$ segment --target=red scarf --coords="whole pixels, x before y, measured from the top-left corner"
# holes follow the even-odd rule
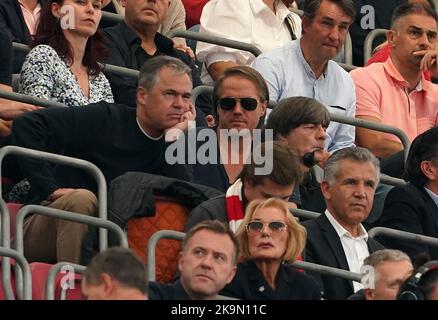
[[[227,189],[225,201],[226,201],[226,205],[227,215],[229,223],[230,229],[234,232],[236,232],[240,224],[243,220],[244,216],[244,208],[242,200],[242,195],[243,185],[240,179],[237,179],[234,184],[233,184]]]

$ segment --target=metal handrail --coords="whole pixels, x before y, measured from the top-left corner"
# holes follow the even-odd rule
[[[88,172],[97,180],[98,188],[98,211],[99,217],[106,219],[107,213],[107,188],[105,178],[99,169],[93,164],[87,161],[49,153],[15,146],[6,146],[0,149],[0,177],[2,174],[2,165],[4,158],[8,155],[13,154],[21,156],[26,156],[43,159],[54,162],[64,164],[69,164],[75,167],[84,169]],[[1,221],[1,241],[3,247],[10,248],[10,218],[7,206],[2,197],[0,197]],[[10,260],[7,258],[2,259],[2,267],[5,271],[2,275],[2,281],[5,291],[5,295],[7,299],[11,299],[13,296],[13,290],[9,283],[10,273]],[[99,232],[99,236],[100,250],[107,248],[107,235],[106,230],[101,229]],[[2,193],[2,186],[0,183],[0,196]]]
[[[102,16],[101,21],[112,23],[114,23],[114,24],[122,22],[124,19],[122,15],[110,12],[104,11],[102,9]]]
[[[0,89],[0,98],[2,98],[15,101],[41,106],[46,108],[57,107],[67,107],[66,105],[58,102],[41,98],[19,93],[7,91]]]
[[[340,115],[334,113],[330,113],[330,120],[333,121],[345,124],[353,125],[357,127],[361,127],[377,131],[384,132],[396,135],[401,141],[404,147],[404,158],[406,162],[406,160],[409,152],[410,144],[409,138],[407,136],[401,129],[379,123],[369,121],[346,116]],[[213,87],[204,85],[196,87],[192,91],[192,101],[195,102],[197,98],[201,93],[210,94],[213,92]],[[275,107],[275,103],[272,103],[273,108]]]
[[[374,40],[379,36],[382,35],[386,35],[386,34],[388,30],[386,29],[375,29],[370,32],[367,35],[364,41],[364,53],[363,51],[364,57],[364,62],[366,65],[367,61],[371,58],[373,48],[372,48]]]
[[[167,37],[171,38],[171,39],[176,37],[190,39],[203,42],[214,44],[222,46],[236,49],[250,52],[256,57],[262,53],[260,49],[259,49],[253,45],[243,42],[229,39],[217,36],[215,36],[203,33],[190,31],[186,30],[173,30],[168,33]]]
[[[364,275],[357,273],[345,270],[327,266],[313,263],[305,261],[296,261],[291,265],[296,268],[319,273],[331,276],[339,277],[345,279],[353,281],[361,282],[361,280]]]
[[[139,72],[138,70],[122,67],[114,65],[101,63],[104,72],[106,73],[124,76],[135,78],[138,78]],[[30,47],[27,45],[21,43],[13,42],[12,45],[13,49],[21,51],[26,52],[30,51]]]
[[[22,255],[24,250],[23,227],[25,217],[31,214],[38,214],[54,218],[86,224],[88,225],[107,229],[113,232],[119,237],[120,245],[127,248],[128,246],[128,242],[125,234],[121,228],[116,224],[103,218],[92,217],[72,212],[38,205],[26,205],[19,210],[16,217],[15,234],[15,249]],[[16,283],[17,293],[19,294],[21,289],[22,283],[21,277],[18,275],[16,278]]]
[[[5,202],[0,195],[0,208],[1,240],[1,246],[5,248],[10,248],[10,214],[7,206]],[[7,256],[1,260],[2,268],[2,281],[3,287],[5,294],[6,300],[14,300],[14,295],[13,290],[10,281],[11,275],[10,260]]]
[[[0,247],[0,256],[4,256],[9,258],[13,258],[18,265],[19,265],[21,270],[15,275],[17,278],[18,274],[23,276],[22,283],[23,287],[22,296],[23,300],[32,300],[32,279],[31,272],[29,264],[22,254],[15,250],[7,248]],[[7,297],[8,300],[13,300],[13,295],[12,298]],[[10,276],[8,280],[10,286]],[[2,269],[2,273],[6,270]],[[9,270],[10,272],[10,265]]]
[[[315,219],[319,217],[322,214],[317,212],[301,209],[296,208],[292,208],[290,209],[289,209],[295,217],[307,219]]]
[[[47,275],[45,290],[45,299],[48,300],[55,300],[55,282],[57,274],[60,273],[61,269],[65,267],[65,266],[72,267],[74,271],[80,274],[82,274],[86,269],[86,267],[81,265],[65,262],[59,262],[51,267]]]
[[[156,248],[158,241],[164,238],[174,240],[178,240],[182,241],[185,237],[185,233],[177,231],[171,230],[161,230],[156,232],[150,237],[148,242],[147,257],[147,265],[146,265],[148,281],[153,282],[151,281],[156,281],[156,265],[155,258]]]
[[[343,68],[345,71],[349,72],[357,68],[358,68],[358,67],[351,64],[347,64],[339,62],[337,62],[339,66]]]
[[[380,183],[382,183],[393,186],[397,186],[402,187],[406,185],[407,183],[405,180],[393,177],[387,175],[382,173],[380,177]]]
[[[350,65],[354,67],[353,64],[353,48],[351,36],[349,32],[348,32],[343,46],[344,52],[344,64],[346,65]]]
[[[410,145],[410,141],[406,134],[402,130],[398,128],[383,124],[356,118],[330,113],[330,120],[333,121],[345,124],[348,124],[377,131],[388,133],[395,135],[400,139],[404,147],[404,160],[406,161],[409,151]]]
[[[191,98],[193,104],[195,104],[197,99],[200,94],[207,94],[211,96],[213,92],[213,87],[211,86],[205,85],[201,85],[192,89],[192,93]]]
[[[40,159],[81,169],[87,172],[96,180],[98,189],[98,217],[107,220],[107,186],[105,178],[103,174],[99,168],[91,162],[61,155],[15,146],[6,146],[0,149],[0,176],[2,176],[2,170],[1,165],[5,156],[12,154],[28,157],[36,159]],[[100,230],[99,235],[100,250],[106,250],[108,241],[106,230]],[[0,194],[2,194],[2,187],[0,183]]]
[[[394,238],[402,240],[424,244],[431,246],[438,247],[438,238],[423,235],[390,228],[384,227],[374,227],[368,231],[368,235],[373,238],[379,235],[383,235]]]

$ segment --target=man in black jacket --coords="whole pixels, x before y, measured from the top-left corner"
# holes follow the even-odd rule
[[[168,176],[185,180],[191,180],[191,173],[185,165],[169,165],[164,156],[169,143],[165,141],[165,134],[169,129],[176,128],[185,131],[189,121],[195,118],[194,108],[190,101],[192,86],[189,67],[176,58],[161,56],[149,60],[140,70],[139,85],[137,92],[137,109],[124,105],[101,102],[87,106],[63,108],[52,108],[29,113],[15,120],[12,135],[13,144],[20,146],[45,151],[61,153],[92,162],[101,169],[108,183],[128,171],[140,171]],[[88,215],[97,215],[97,202],[94,193],[96,187],[88,175],[73,169],[62,166],[52,167],[46,161],[21,159],[20,164],[24,174],[30,180],[32,202],[45,204],[51,207]],[[79,262],[82,239],[87,227],[66,221],[58,221],[37,215],[32,215],[25,221],[24,232],[25,255],[31,261],[57,261]]]
[[[373,252],[384,248],[378,242],[369,237],[362,223],[368,216],[372,207],[374,194],[380,175],[378,161],[371,152],[363,148],[349,147],[335,152],[325,164],[323,181],[321,183],[321,190],[327,203],[327,211],[316,219],[307,221],[303,223],[307,230],[307,242],[305,252],[305,260],[310,262],[359,273],[364,259]],[[324,291],[324,299],[344,299],[363,287],[360,283],[336,277],[312,273],[319,282]]]
[[[125,0],[121,2],[125,9],[125,14],[124,21],[113,27],[105,29],[111,54],[106,62],[110,64],[137,70],[142,66],[145,61],[155,56],[164,55],[171,56],[179,59],[191,68],[193,83],[194,88],[202,83],[199,76],[199,72],[193,60],[184,52],[175,48],[172,40],[157,32],[160,25],[164,19],[169,5],[169,0],[150,1],[140,0]],[[137,80],[131,77],[125,77],[117,75],[108,75],[115,102],[124,104],[135,107],[135,93],[137,86]]]
[[[184,238],[178,264],[178,268],[180,272],[180,278],[172,284],[162,284],[154,282],[149,284],[150,292],[150,298],[153,300],[209,300],[216,299],[218,292],[222,290],[225,285],[231,282],[235,274],[237,261],[239,254],[239,244],[233,232],[229,229],[227,225],[221,222],[212,220],[208,220],[200,223],[189,230]]]
[[[24,17],[23,12],[26,12],[28,16],[32,16],[34,24],[30,26],[34,28],[38,21],[39,17],[39,12],[44,1],[42,0],[2,0],[0,3],[0,30],[4,30],[9,35],[13,42],[28,44],[32,42],[31,33]],[[14,53],[13,70],[14,73],[19,73],[27,53],[20,51]]]
[[[406,164],[405,178],[410,182],[405,186],[393,188],[389,193],[386,199],[382,218],[379,225],[382,226],[437,238],[438,236],[438,127],[434,127],[418,136],[413,142],[411,146]],[[429,255],[430,259],[434,260],[438,259],[438,248],[414,242],[409,242],[398,239],[385,237],[380,237],[380,241],[388,247],[398,249],[407,253],[415,263],[418,258],[425,254]]]

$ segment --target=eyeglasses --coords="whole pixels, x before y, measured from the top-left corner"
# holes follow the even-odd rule
[[[260,221],[250,221],[246,226],[247,233],[248,232],[260,232],[264,229],[265,225],[268,225],[269,229],[273,232],[277,232],[284,231],[287,229],[287,225],[284,223],[280,221],[274,221],[266,223],[264,223]]]
[[[425,30],[421,28],[413,27],[409,27],[411,28],[408,28],[407,32],[410,38],[415,40],[420,38],[423,37],[424,33],[426,33],[428,40],[430,43],[434,43],[437,41],[438,35],[436,31],[430,30]]]
[[[227,111],[233,110],[237,102],[238,101],[239,101],[242,108],[248,111],[252,111],[256,109],[258,105],[258,100],[254,98],[249,97],[239,98],[230,97],[226,97],[224,98],[220,98],[218,102],[218,106]]]

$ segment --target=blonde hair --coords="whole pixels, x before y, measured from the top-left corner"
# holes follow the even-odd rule
[[[236,233],[236,236],[239,242],[241,254],[241,257],[245,259],[251,259],[248,247],[248,235],[246,231],[246,226],[253,218],[257,211],[263,208],[277,208],[285,214],[287,227],[286,232],[288,232],[288,238],[286,250],[282,258],[285,261],[291,263],[295,261],[302,252],[306,243],[307,233],[305,228],[301,225],[298,222],[289,210],[287,202],[278,198],[271,198],[266,200],[259,199],[251,201],[246,210],[245,216]]]

